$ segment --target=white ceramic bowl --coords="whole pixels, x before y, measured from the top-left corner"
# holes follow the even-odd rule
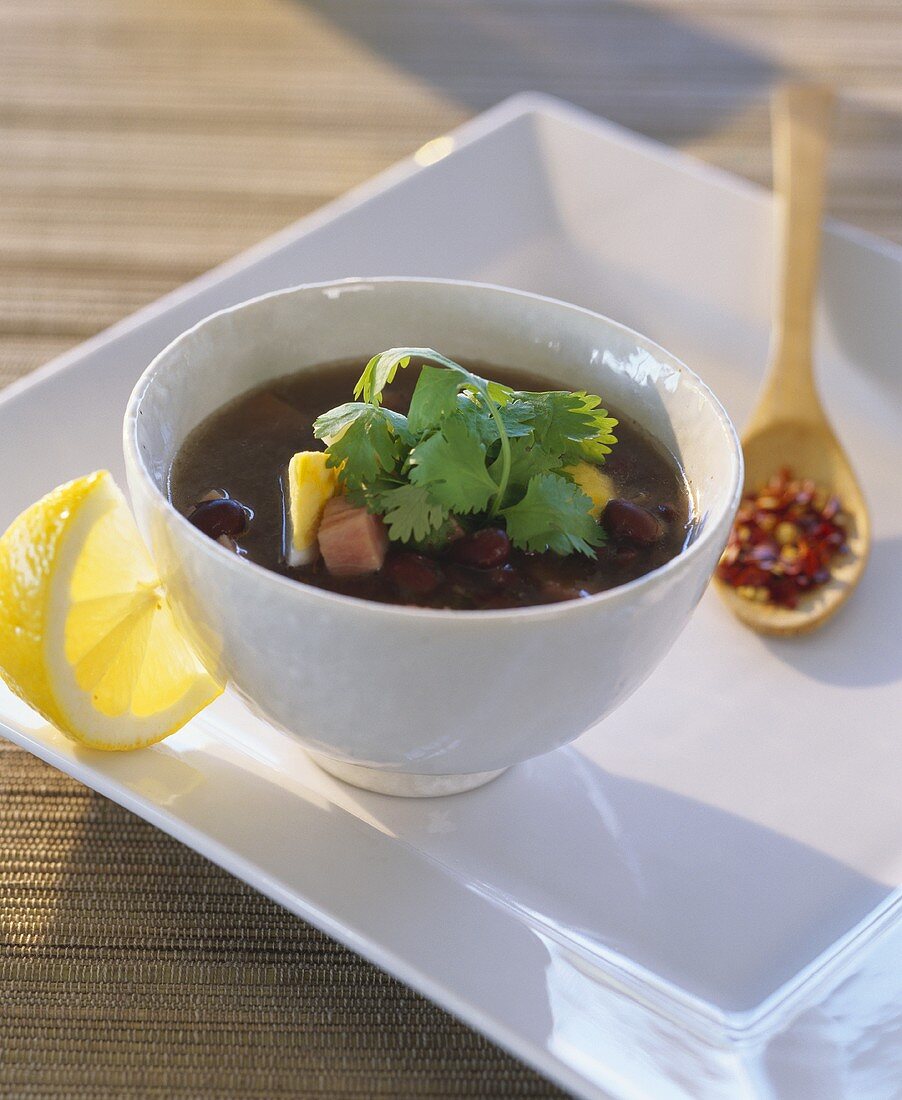
[[[674,642],[709,581],[728,534],[741,491],[742,452],[726,412],[701,380],[661,348],[617,323],[573,305],[497,287],[452,281],[388,278],[304,286],[268,295],[212,315],[176,339],[147,367],[132,395],[125,418],[124,444],[130,490],[138,521],[161,570],[177,615],[208,663],[266,718],[301,740],[322,766],[353,783],[390,794],[434,794],[469,789],[515,763],[567,744],[612,711],[639,686]],[[446,611],[392,606],[341,596],[284,578],[239,558],[196,530],[167,500],[167,476],[173,459],[190,430],[225,402],[266,380],[352,356],[363,362],[376,351],[397,345],[434,347],[453,358],[478,359],[549,375],[574,388],[586,388],[635,418],[679,455],[687,476],[699,525],[694,543],[666,565],[622,587],[581,600],[512,610]]]

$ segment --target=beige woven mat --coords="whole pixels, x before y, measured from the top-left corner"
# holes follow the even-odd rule
[[[0,0],[0,386],[369,176],[471,114],[524,87],[549,91],[761,181],[768,178],[766,93],[773,82],[795,72],[829,77],[846,90],[829,197],[833,214],[902,240],[899,187],[902,9],[895,0],[667,0],[79,0]],[[549,1084],[434,1007],[145,823],[0,741],[0,1097],[546,1097],[556,1094]]]
[[[547,1097],[554,1092],[545,1082],[397,982],[137,818],[21,752],[0,742],[0,1096],[36,1098],[40,1096],[429,1097]]]

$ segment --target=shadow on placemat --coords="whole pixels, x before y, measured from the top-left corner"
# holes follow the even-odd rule
[[[692,22],[652,8],[616,0],[592,5],[561,0],[540,4],[484,0],[463,3],[458,0],[381,0],[377,6],[369,0],[295,0],[300,6],[313,10],[393,63],[475,112],[487,108],[501,99],[526,89],[560,96],[629,127],[649,130],[650,102],[660,103],[655,116],[670,140],[678,141],[709,132],[722,122],[725,98],[738,107],[752,94],[768,87],[781,72],[779,64],[764,54]]]
[[[519,0],[365,0],[292,0],[300,9],[311,11],[401,70],[473,113],[487,109],[505,97],[526,90],[553,94],[634,130],[674,145],[715,143],[734,126],[745,148],[759,153],[729,165],[760,183],[769,184],[769,98],[772,87],[788,79],[829,79],[841,93],[854,85],[829,59],[843,53],[841,21],[826,33],[823,62],[800,70],[746,40],[731,36],[724,19],[715,30],[710,5],[689,2],[678,7],[612,0],[596,3],[573,0],[524,3]],[[902,130],[902,112],[869,102],[860,95],[840,101],[837,112],[828,211],[841,210],[843,217],[898,239],[899,203],[890,198]],[[861,188],[862,177],[885,174],[888,186],[871,194]],[[773,8],[768,22],[774,32],[790,14]],[[704,158],[719,159],[709,149]]]

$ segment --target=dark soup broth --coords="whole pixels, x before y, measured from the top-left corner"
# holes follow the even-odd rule
[[[313,433],[313,421],[322,413],[349,400],[361,371],[361,360],[326,365],[275,380],[238,397],[205,419],[187,438],[170,470],[169,489],[172,504],[190,518],[200,502],[225,497],[244,506],[217,505],[206,513],[222,512],[212,524],[193,521],[235,552],[272,571],[330,591],[384,603],[467,610],[521,607],[584,597],[626,583],[665,564],[685,547],[693,520],[684,476],[675,458],[633,420],[614,409],[617,443],[600,469],[613,483],[614,495],[599,519],[609,536],[593,556],[524,551],[510,546],[496,525],[474,532],[472,517],[462,516],[458,538],[431,552],[392,541],[379,571],[358,576],[333,575],[321,556],[310,564],[293,567],[286,561],[287,467],[296,451],[323,450]],[[469,370],[519,390],[537,391],[562,389],[561,382],[483,363],[468,364]],[[420,370],[413,367],[399,373],[384,395],[385,407],[406,413]]]

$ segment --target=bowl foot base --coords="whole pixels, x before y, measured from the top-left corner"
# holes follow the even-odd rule
[[[475,773],[436,775],[415,774],[368,767],[349,763],[307,750],[308,754],[314,762],[326,772],[339,779],[354,786],[379,793],[403,797],[433,797],[459,793],[474,789],[487,783],[504,772],[507,768]]]

